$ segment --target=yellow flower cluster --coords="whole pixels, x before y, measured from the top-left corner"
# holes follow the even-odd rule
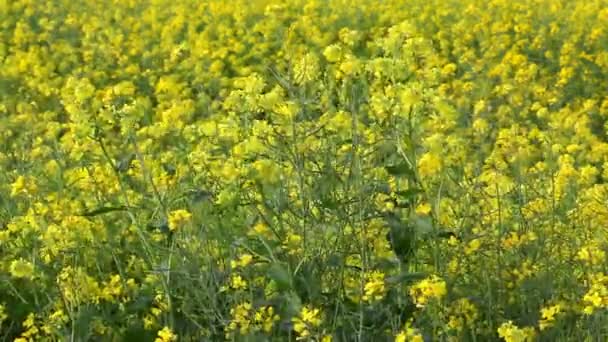
[[[57,1],[23,0],[0,3],[0,275],[0,338],[20,340],[124,340],[144,336],[161,341],[190,340],[375,340],[494,340],[498,335],[506,341],[545,340],[606,340],[608,293],[606,269],[608,246],[608,4],[607,0],[457,0],[447,1],[357,0]],[[533,325],[520,328],[513,321]]]
[[[467,328],[471,328],[478,322],[476,322],[479,316],[479,312],[477,307],[470,300],[466,298],[461,298],[453,303],[450,307],[448,311],[449,315],[448,324],[449,328],[456,330],[459,334],[462,331]]]
[[[385,296],[386,288],[384,280],[385,276],[382,272],[378,271],[374,271],[368,275],[367,280],[364,286],[364,292],[362,300],[368,302],[372,302],[381,300]]]
[[[417,329],[411,326],[411,322],[408,322],[405,326],[403,330],[397,334],[395,338],[395,342],[423,342],[424,338]]]
[[[419,307],[423,307],[430,303],[433,300],[439,300],[447,294],[446,282],[437,276],[432,276],[422,280],[411,286],[409,292],[415,304]]]
[[[25,278],[34,279],[34,265],[31,263],[22,259],[18,260],[14,260],[11,262],[9,270],[11,275],[16,278]]]
[[[180,210],[175,210],[170,213],[169,216],[168,220],[169,228],[171,231],[176,231],[190,221],[190,220],[192,216],[188,211],[183,209],[178,209]]]
[[[164,328],[158,331],[158,334],[156,340],[155,338],[155,342],[173,342],[178,340],[177,335],[174,334],[172,330],[168,327],[164,327]]]
[[[274,325],[280,318],[279,317],[272,306],[262,306],[253,311],[251,303],[245,302],[238,305],[231,309],[231,322],[226,326],[225,335],[227,339],[233,338],[237,334],[245,336],[251,332],[258,332],[271,333]]]
[[[299,315],[293,318],[294,329],[297,334],[299,339],[305,340],[309,338],[321,324],[322,322],[320,309],[311,307],[305,306],[300,311]]]
[[[608,276],[604,274],[594,274],[592,278],[590,286],[586,293],[583,297],[584,308],[583,310],[585,314],[589,315],[593,314],[596,310],[608,307]]]
[[[520,328],[514,325],[512,321],[509,321],[502,324],[497,330],[499,336],[506,342],[520,342],[533,341],[535,337],[535,330],[529,327],[525,328]]]
[[[560,304],[556,304],[551,306],[541,309],[541,319],[539,322],[539,327],[541,331],[546,329],[554,325],[556,320],[559,316],[564,310],[563,306]]]

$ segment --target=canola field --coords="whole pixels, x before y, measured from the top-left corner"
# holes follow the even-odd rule
[[[226,1],[210,0],[1,0],[0,5],[0,335],[3,341],[485,341],[607,341],[608,331],[608,0],[242,0]]]

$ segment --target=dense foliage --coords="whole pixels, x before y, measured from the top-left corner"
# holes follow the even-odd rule
[[[602,340],[608,338],[608,272],[607,268],[608,190],[608,2],[604,0],[348,0],[228,0],[1,1],[0,7],[0,335],[14,341],[64,340],[249,341],[513,341]]]

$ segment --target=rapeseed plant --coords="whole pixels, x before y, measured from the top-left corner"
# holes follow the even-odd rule
[[[403,1],[339,0],[133,1],[0,1],[0,275],[0,336],[17,341],[44,340],[265,340],[367,341],[378,340],[601,340],[608,337],[606,261],[608,150],[606,135],[608,71],[608,5],[606,1],[506,0]]]

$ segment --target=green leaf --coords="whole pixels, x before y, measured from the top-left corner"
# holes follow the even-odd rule
[[[410,221],[402,221],[401,218],[393,213],[387,213],[385,216],[385,221],[389,228],[389,232],[387,234],[387,239],[392,249],[402,262],[407,262],[415,252],[416,248],[416,232]]]
[[[119,173],[123,173],[127,171],[131,165],[132,161],[137,157],[134,153],[131,153],[123,157],[116,163],[115,168]]]
[[[302,302],[300,298],[296,292],[295,291],[291,291],[285,295],[285,312],[286,312],[288,316],[296,316],[300,311],[302,307]]]
[[[130,209],[132,209],[132,207],[126,206],[118,206],[114,207],[102,207],[95,209],[94,210],[82,213],[80,216],[91,217],[100,215],[116,211],[126,211]]]
[[[190,197],[192,201],[197,202],[206,201],[204,200],[212,199],[214,195],[212,192],[206,190],[200,189],[190,189],[184,193],[185,198],[186,197]]]
[[[415,215],[410,219],[415,228],[417,236],[424,237],[429,235],[434,232],[434,228],[432,220],[430,216],[426,215]]]
[[[90,339],[90,328],[94,318],[95,314],[95,309],[91,307],[86,307],[80,308],[77,314],[74,322],[73,333],[77,340],[85,341]]]
[[[593,61],[586,58],[581,58],[580,61],[584,64],[586,68],[596,75],[602,75],[602,69]]]
[[[133,323],[129,325],[124,333],[124,335],[120,341],[151,341],[154,339],[155,335],[153,331],[148,330],[144,328],[143,324]]]
[[[420,280],[424,279],[428,275],[426,273],[422,272],[414,272],[412,273],[408,272],[404,272],[402,273],[394,276],[388,277],[385,278],[385,282],[388,284],[409,283]]]
[[[292,278],[290,274],[282,265],[278,263],[273,263],[270,267],[267,272],[268,277],[276,282],[277,286],[279,290],[287,290],[292,288]]]
[[[405,200],[409,200],[413,199],[416,195],[421,193],[423,192],[421,189],[417,188],[409,188],[409,189],[402,191],[396,191],[395,194],[401,198],[399,199]]]
[[[396,165],[389,166],[385,166],[385,168],[389,174],[393,175],[394,176],[404,176],[402,175],[410,176],[414,176],[414,173],[410,165],[404,162]]]

